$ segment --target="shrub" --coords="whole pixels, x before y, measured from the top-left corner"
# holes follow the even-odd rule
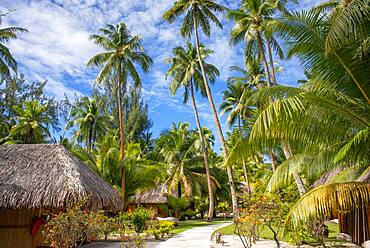
[[[162,239],[165,234],[169,235],[170,231],[173,229],[174,225],[175,224],[171,221],[161,221],[155,220],[150,223],[150,227],[148,231],[150,233],[154,235],[155,239],[159,240],[161,237]]]
[[[88,241],[95,240],[98,235],[103,232],[101,230],[104,220],[104,211],[96,212],[86,212],[81,209],[85,202],[86,201],[82,201],[71,208],[69,208],[65,211],[58,214],[53,214],[50,219],[45,225],[43,229],[43,237],[45,243],[52,247],[64,248],[65,247],[75,247],[78,242],[84,243],[82,242]]]
[[[120,213],[117,219],[118,219],[118,223],[122,226],[127,228],[128,227],[132,224],[136,233],[141,233],[144,231],[146,224],[147,221],[153,218],[154,214],[152,210],[141,207],[139,207],[133,211],[125,212]]]
[[[236,231],[239,235],[241,239],[247,238],[246,243],[250,245],[247,245],[248,248],[254,240],[256,236],[256,230],[259,230],[259,227],[266,227],[273,233],[273,237],[275,241],[278,248],[280,247],[278,239],[278,234],[284,219],[287,209],[286,205],[281,201],[279,197],[272,194],[263,194],[258,196],[245,198],[244,202],[243,202],[239,217],[236,220]]]

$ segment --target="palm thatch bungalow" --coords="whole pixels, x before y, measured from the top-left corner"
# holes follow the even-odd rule
[[[370,206],[363,202],[361,202],[355,206],[349,211],[339,211],[338,209],[334,209],[332,218],[338,218],[339,224],[339,232],[347,234],[352,237],[352,242],[359,245],[368,240],[370,240]],[[315,182],[314,186],[315,188],[327,184],[332,183],[336,176],[340,175],[340,173],[347,172],[342,168],[336,168],[328,172],[323,175]],[[370,169],[367,169],[367,171],[357,178],[356,182],[367,183],[367,187],[370,188]],[[353,198],[359,198],[358,194],[353,196]]]
[[[158,186],[158,187],[147,190],[148,191],[138,193],[131,197],[130,202],[128,206],[128,210],[133,210],[140,206],[153,210],[157,216],[163,217],[167,217],[168,215],[168,209],[167,205],[168,201],[167,194],[166,192],[163,192],[163,185]]]
[[[75,157],[65,148],[61,145],[53,144],[29,144],[25,145],[0,145],[0,241],[1,247],[24,248],[28,248],[39,247],[41,243],[39,231],[36,233],[32,230],[35,219],[42,218],[43,214],[49,211],[56,212],[74,204],[83,199],[88,199],[86,205],[86,209],[93,210],[101,209],[114,210],[119,210],[122,206],[122,201],[115,189],[110,186],[85,164]]]

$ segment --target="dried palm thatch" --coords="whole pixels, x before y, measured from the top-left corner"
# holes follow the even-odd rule
[[[109,185],[94,172],[85,164],[70,153],[66,148],[61,145],[53,144],[26,144],[24,145],[0,145],[0,207],[9,208],[61,208],[68,207],[83,199],[87,199],[86,208],[93,210],[106,208],[104,209],[118,210],[122,208],[122,201],[116,190]]]
[[[140,192],[134,195],[131,199],[131,203],[136,204],[165,204],[168,202],[167,195],[167,189],[164,185],[160,185],[160,186],[148,190],[144,192]]]
[[[370,184],[362,182],[349,182],[347,183],[335,183],[323,185],[312,190],[307,193],[297,202],[288,215],[286,222],[286,227],[293,226],[293,228],[299,226],[301,223],[306,222],[312,217],[330,217],[334,210],[340,212],[347,212],[352,210],[355,208],[360,208],[364,206],[368,206],[370,203]]]

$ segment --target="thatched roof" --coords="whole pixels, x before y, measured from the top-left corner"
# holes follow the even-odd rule
[[[0,145],[0,207],[11,208],[38,208],[47,207],[62,208],[70,206],[83,199],[88,199],[86,207],[89,209],[100,209],[105,208],[115,210],[121,209],[122,203],[121,199],[115,189],[108,184],[85,164],[70,153],[66,148],[61,145],[55,144],[27,144],[25,145]]]
[[[168,200],[167,199],[167,189],[164,185],[160,185],[155,188],[150,189],[144,192],[135,194],[131,199],[131,203],[136,204],[166,204]]]

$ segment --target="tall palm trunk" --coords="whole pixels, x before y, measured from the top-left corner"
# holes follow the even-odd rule
[[[274,66],[274,62],[272,54],[271,44],[268,38],[266,37],[267,46],[268,50],[267,50],[268,52],[269,60],[271,71],[272,80],[274,85],[277,85],[275,70]]]
[[[118,84],[118,102],[119,120],[120,136],[120,140],[121,160],[124,161],[125,151],[123,128],[123,123],[122,104],[122,94],[121,90],[122,78],[122,73],[120,69],[119,73]],[[121,172],[121,185],[122,191],[123,205],[125,208],[125,168],[123,163],[122,163]]]
[[[93,123],[90,123],[88,138],[87,151],[89,153],[91,153],[92,145],[92,139],[93,127]]]
[[[247,189],[249,196],[252,196],[252,194],[249,182],[248,173],[248,172],[245,160],[244,155],[242,155],[242,163],[244,175],[245,180],[247,188]],[[238,127],[239,131],[240,139],[242,139],[242,135],[241,122],[241,118],[239,113],[238,118]]]
[[[197,54],[201,70],[205,88],[210,105],[213,115],[214,120],[220,139],[223,152],[224,161],[226,162],[227,160],[228,155],[224,137],[218,117],[217,111],[216,110],[213,99],[208,83],[206,76],[202,59],[199,47],[199,37],[198,33],[197,20],[195,14],[193,15],[195,35],[195,39]],[[227,165],[227,171],[230,188],[232,199],[232,204],[234,216],[238,215],[238,206],[235,185],[234,186],[233,174],[232,169],[230,165]]]
[[[204,164],[206,172],[208,189],[209,197],[209,201],[208,218],[211,219],[213,218],[214,204],[214,199],[211,181],[210,171],[209,166],[206,148],[205,147],[204,137],[202,132],[202,128],[200,122],[198,112],[194,95],[194,92],[192,80],[190,80],[190,90],[194,112],[195,117],[198,130],[200,138],[201,144],[202,153],[203,153]]]
[[[262,43],[262,39],[261,35],[259,31],[257,31],[257,41],[259,49],[259,55],[260,59],[262,59],[264,67],[264,70],[268,84],[268,86],[271,86],[271,79],[269,71],[268,65],[265,54],[263,48]]]
[[[276,159],[272,149],[269,151],[270,160],[271,158],[272,167],[273,171],[275,171],[277,167],[278,164],[276,163],[278,163]]]
[[[303,182],[302,178],[300,176],[297,171],[293,171],[293,177],[297,186],[299,193],[301,196],[305,194],[306,193],[306,189]],[[289,159],[292,155],[292,151],[289,142],[285,141],[283,142],[282,143],[283,151],[286,158],[287,159]]]

